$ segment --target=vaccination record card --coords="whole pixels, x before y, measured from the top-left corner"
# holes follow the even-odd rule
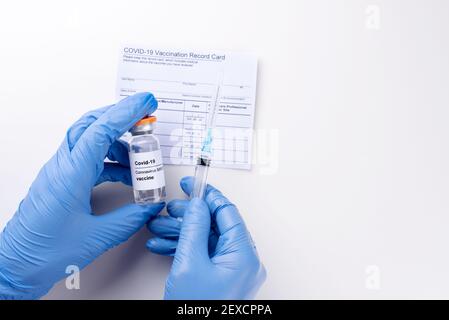
[[[250,169],[256,94],[257,70],[257,59],[253,54],[224,52],[212,50],[170,49],[151,46],[128,45],[120,48],[116,94],[118,100],[138,92],[152,92],[158,101],[158,109],[154,114],[157,118],[155,133],[158,137],[161,144],[162,155],[164,164],[179,165],[194,165],[204,140],[208,111],[214,101],[218,83],[218,75],[223,74],[217,112],[214,123],[212,151],[213,153],[212,166],[237,169]]]

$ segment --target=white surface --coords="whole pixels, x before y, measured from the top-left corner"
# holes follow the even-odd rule
[[[270,176],[257,165],[251,172],[215,170],[210,179],[238,205],[248,224],[268,271],[268,279],[258,298],[441,298],[449,296],[449,235],[448,231],[449,193],[449,90],[449,1],[378,0],[240,1],[163,1],[55,2],[48,4],[44,1],[10,2],[0,10],[0,142],[2,147],[0,173],[2,178],[0,196],[2,226],[10,218],[40,168],[56,149],[70,124],[87,110],[113,102],[116,76],[117,49],[122,42],[149,42],[161,45],[256,52],[260,58],[256,121],[257,129],[279,129],[279,170]],[[46,298],[161,298],[171,260],[145,252],[144,243],[149,235],[144,231],[126,244],[106,254],[82,272],[81,291],[68,291],[60,283]],[[178,178],[193,171],[186,167],[168,167],[167,178],[171,197],[182,195],[176,187]],[[123,193],[121,188],[104,186],[93,195],[99,211],[104,209],[104,203]],[[379,5],[381,22],[379,31],[365,28],[367,5]],[[371,265],[377,265],[381,272],[380,290],[367,290],[365,269]]]

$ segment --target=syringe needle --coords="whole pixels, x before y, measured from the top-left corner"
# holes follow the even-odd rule
[[[195,198],[195,197],[203,199],[205,195],[207,185],[207,181],[208,173],[212,157],[212,152],[213,130],[215,123],[216,114],[218,113],[218,109],[219,100],[221,92],[221,88],[223,80],[223,72],[220,72],[217,85],[216,92],[213,103],[209,111],[209,116],[207,120],[206,131],[206,135],[202,145],[200,153],[197,159],[197,163],[195,169],[195,174],[194,187],[190,198]]]

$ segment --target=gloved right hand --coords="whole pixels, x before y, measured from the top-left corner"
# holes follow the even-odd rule
[[[213,186],[208,186],[205,197],[205,201],[197,198],[190,201],[186,200],[174,200],[168,204],[167,209],[170,216],[160,216],[148,223],[149,230],[158,237],[149,240],[147,246],[152,252],[167,254],[175,253],[172,267],[166,282],[165,293],[165,299],[252,299],[266,279],[266,271],[260,260],[253,242],[243,220],[236,207],[217,190]],[[185,193],[190,194],[193,188],[193,178],[189,177],[181,180],[181,186]]]

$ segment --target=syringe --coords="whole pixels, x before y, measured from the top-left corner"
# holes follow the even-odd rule
[[[221,89],[223,80],[223,74],[224,73],[220,72],[216,89],[216,92],[213,104],[211,104],[209,112],[209,116],[206,123],[206,136],[203,143],[200,153],[197,159],[197,163],[195,169],[195,176],[193,192],[191,194],[191,198],[199,198],[203,199],[205,195],[207,185],[207,181],[208,173],[212,158],[212,151],[213,131],[215,123],[216,114],[218,113],[219,108],[218,106],[221,93]]]

